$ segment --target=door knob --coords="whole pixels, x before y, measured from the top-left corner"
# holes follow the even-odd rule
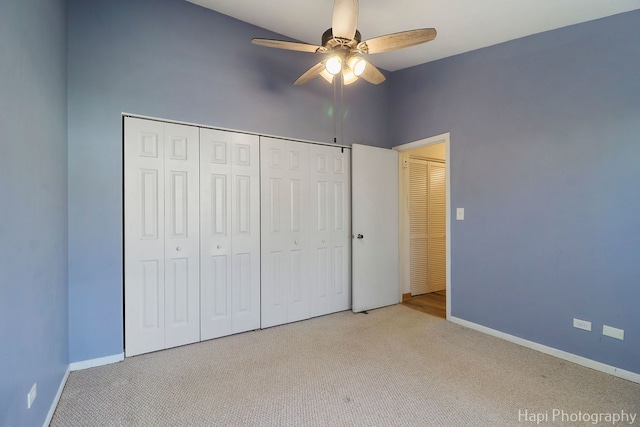
[[[322,239],[321,242],[324,243],[325,243],[325,239]]]
[[[181,251],[181,247],[177,246],[179,247],[176,247],[176,251]]]
[[[365,237],[361,234],[358,234],[357,237],[358,239],[362,239]]]
[[[299,243],[298,240],[295,240],[294,243],[295,244],[297,245]]]
[[[217,247],[217,249],[221,249],[222,247],[222,245],[218,244]]]

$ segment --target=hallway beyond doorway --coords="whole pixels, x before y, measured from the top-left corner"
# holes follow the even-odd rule
[[[415,296],[412,297],[408,294],[403,295],[403,304],[414,309],[437,317],[446,318],[446,290],[444,290]]]

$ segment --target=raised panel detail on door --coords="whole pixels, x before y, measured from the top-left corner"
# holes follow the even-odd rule
[[[258,136],[237,133],[232,135],[232,203],[231,209],[232,223],[232,261],[233,267],[232,290],[232,333],[238,333],[258,329],[260,325],[260,209],[260,148]]]
[[[262,155],[261,164],[261,208],[262,238],[261,251],[262,255],[261,290],[261,324],[263,328],[309,318],[309,272],[308,261],[310,249],[308,231],[309,201],[309,144],[263,137],[260,142]]]
[[[164,223],[164,128],[162,123],[126,118],[124,153],[125,158],[124,173],[125,190],[124,195],[125,211],[124,215],[125,243],[124,273],[125,277],[125,320],[126,356],[164,349],[165,300],[164,241],[165,230]]]
[[[124,215],[125,243],[124,247],[125,353],[130,356],[199,341],[199,217],[198,210],[199,176],[198,172],[199,138],[197,128],[134,118],[125,118],[124,163]]]
[[[142,302],[140,317],[140,321],[142,329],[157,329],[162,327],[161,318],[162,309],[161,304],[163,297],[162,293],[160,268],[158,260],[140,261],[141,275],[141,281],[139,289],[141,294],[139,297]]]
[[[204,340],[259,328],[260,324],[260,282],[259,173],[259,144],[257,136],[207,129],[200,129],[201,217],[201,339]]]
[[[201,260],[201,300],[201,340],[204,340],[231,334],[232,328],[231,292],[232,280],[231,215],[231,159],[227,153],[231,153],[231,134],[228,132],[200,129],[200,170],[201,182],[200,205],[201,228],[200,232]]]
[[[197,128],[190,126],[164,123],[165,165],[165,258],[165,348],[196,342],[200,341],[199,289],[200,285],[199,218],[199,137]]]
[[[310,145],[310,201],[311,207],[310,224],[310,239],[315,255],[310,260],[312,273],[309,278],[310,284],[311,316],[317,316],[349,309],[351,304],[350,279],[350,192],[350,175],[348,166],[350,162],[350,149],[319,145]]]

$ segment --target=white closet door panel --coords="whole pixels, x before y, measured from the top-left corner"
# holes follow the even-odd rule
[[[332,168],[333,168],[332,218],[333,272],[333,287],[332,312],[351,309],[351,185],[351,172],[350,168],[351,162],[351,149],[339,150],[333,150]]]
[[[322,145],[310,145],[310,206],[311,210],[310,233],[310,239],[312,247],[312,253],[310,258],[311,272],[309,276],[310,294],[310,316],[318,316],[332,312],[332,298],[334,294],[333,283],[333,252],[332,237],[334,214],[333,210],[332,153]]]
[[[287,142],[287,167],[288,179],[283,207],[289,211],[287,228],[290,234],[289,241],[285,243],[289,253],[289,282],[287,316],[287,322],[292,322],[309,318],[309,270],[308,261],[311,247],[308,234],[309,202],[309,144],[292,142]]]
[[[254,135],[238,134],[232,134],[232,204],[231,208],[232,228],[232,260],[233,266],[232,289],[232,334],[260,328],[260,170],[259,137]]]
[[[201,184],[200,205],[201,228],[200,232],[201,258],[201,341],[232,334],[232,310],[231,306],[232,296],[232,234],[231,227],[232,179],[231,175],[232,167],[231,155],[232,151],[231,133],[208,129],[200,129],[200,180]]]
[[[308,232],[309,198],[308,184],[309,148],[306,144],[270,138],[261,138],[261,229],[262,233],[261,254],[262,265],[261,278],[261,324],[262,328],[309,318],[309,292],[308,275],[309,239]]]
[[[282,208],[285,181],[280,170],[273,168],[267,159],[281,153],[273,149],[261,140],[261,188],[261,234],[261,328],[287,323],[287,299],[289,260],[287,246],[288,237],[285,231],[286,214],[287,210]]]
[[[350,191],[349,176],[350,150],[344,148],[311,144],[310,149],[310,201],[311,213],[310,238],[312,247],[311,266],[310,284],[311,316],[318,316],[350,308]]]
[[[202,340],[260,328],[260,229],[259,140],[257,136],[201,128],[201,219],[201,245],[203,254],[201,293],[202,321]]]
[[[286,227],[288,220],[288,209],[284,207],[282,201],[286,192],[286,150],[280,141],[269,138],[261,138],[260,144],[261,166],[261,259],[262,263],[261,278],[261,324],[262,328],[287,323],[287,293],[289,276],[287,272],[289,268],[287,243],[290,239]]]
[[[125,254],[124,268],[125,280],[125,344],[127,357],[164,348],[164,327],[165,313],[164,290],[165,286],[164,257],[164,181],[163,177],[164,161],[163,124],[145,120],[125,118],[124,166],[125,194],[124,202]]]
[[[199,295],[200,279],[199,226],[199,138],[198,129],[191,126],[171,124],[164,124],[165,166],[165,326],[165,348],[196,342],[200,340],[200,318]]]

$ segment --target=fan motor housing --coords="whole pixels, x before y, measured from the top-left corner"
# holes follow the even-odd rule
[[[328,47],[329,41],[336,40],[342,42],[338,44],[349,45],[355,41],[357,45],[361,40],[361,34],[357,29],[353,39],[354,40],[350,40],[341,38],[334,38],[332,31],[332,27],[323,33],[322,38],[322,46]]]

